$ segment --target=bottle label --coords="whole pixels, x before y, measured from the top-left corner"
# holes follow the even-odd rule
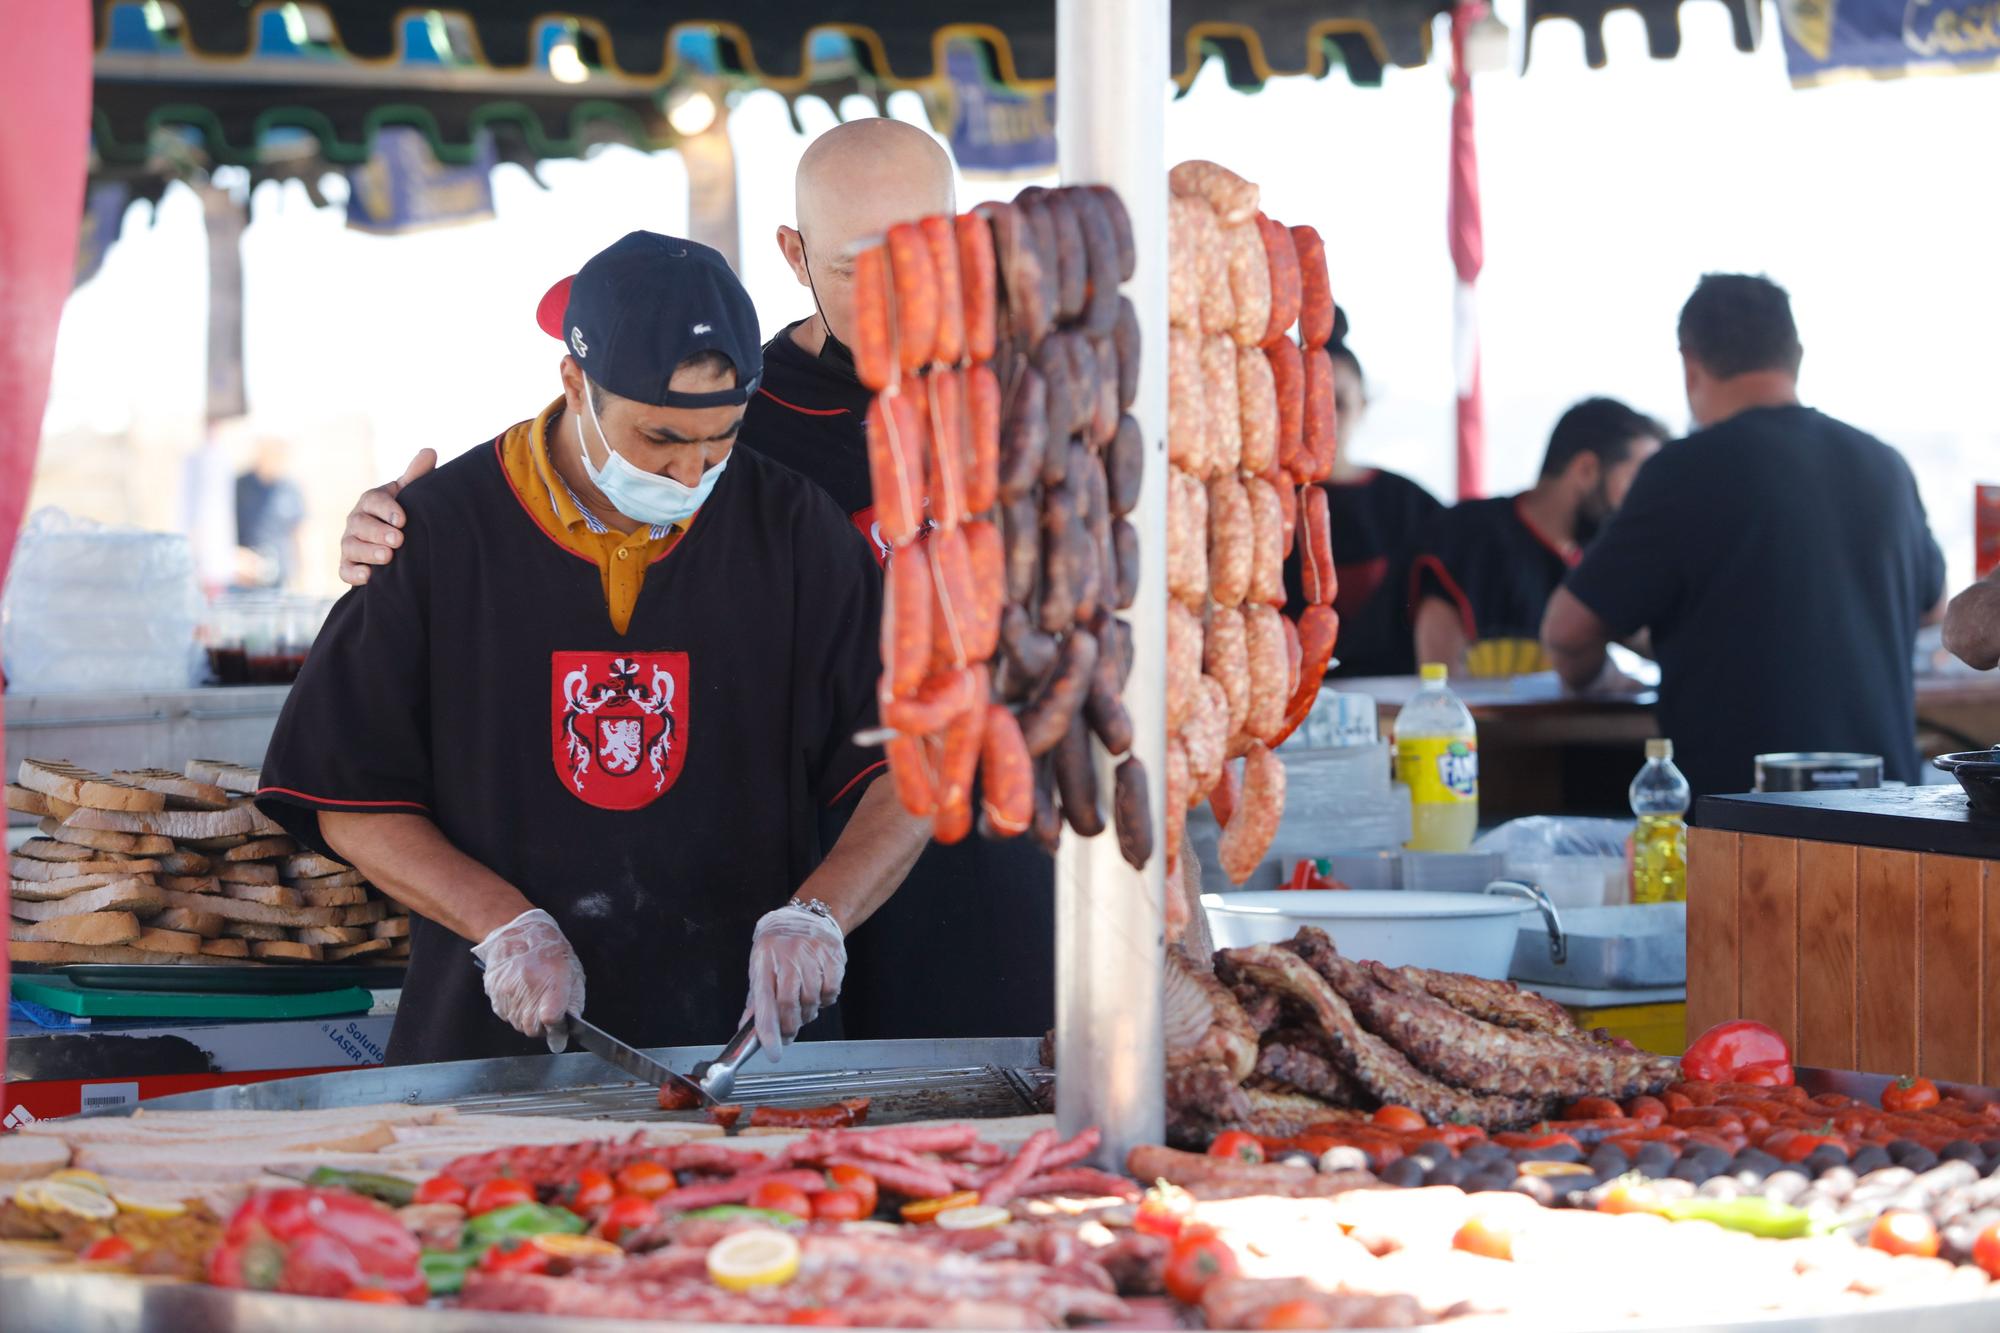
[[[1410,789],[1413,803],[1420,805],[1449,805],[1476,801],[1478,796],[1478,757],[1476,740],[1430,737],[1399,741],[1397,748],[1397,775]]]

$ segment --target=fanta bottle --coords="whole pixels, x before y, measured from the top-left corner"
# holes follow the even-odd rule
[[[1421,667],[1422,687],[1397,716],[1393,729],[1398,779],[1408,787],[1412,797],[1413,835],[1407,846],[1410,851],[1463,852],[1470,848],[1478,826],[1478,762],[1476,726],[1464,703],[1448,688],[1446,666],[1429,662]]]

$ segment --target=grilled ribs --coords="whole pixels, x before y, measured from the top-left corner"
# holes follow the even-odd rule
[[[1170,946],[1167,951],[1164,994],[1165,1057],[1169,1069],[1209,1063],[1223,1067],[1239,1083],[1253,1072],[1258,1058],[1258,1035],[1232,993],[1210,973],[1197,968],[1179,946]]]
[[[1259,1053],[1256,1072],[1261,1077],[1335,1107],[1353,1107],[1360,1104],[1360,1091],[1338,1066],[1330,1043],[1321,1035],[1303,1028],[1286,1028],[1275,1031]]]
[[[1458,973],[1408,966],[1391,970],[1399,978],[1426,991],[1430,996],[1472,1017],[1504,1027],[1573,1038],[1585,1037],[1565,1007],[1509,982],[1491,980]]]

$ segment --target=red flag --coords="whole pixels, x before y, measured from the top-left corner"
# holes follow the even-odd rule
[[[1486,0],[1460,0],[1452,11],[1452,104],[1448,217],[1448,238],[1456,276],[1454,315],[1458,496],[1461,500],[1483,496],[1484,433],[1476,295],[1476,283],[1483,264],[1483,242],[1471,73],[1466,62],[1466,39],[1474,23],[1488,14]]]

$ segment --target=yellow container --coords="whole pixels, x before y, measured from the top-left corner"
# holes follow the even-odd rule
[[[1613,1035],[1630,1041],[1641,1049],[1664,1055],[1680,1056],[1686,1048],[1686,1004],[1682,1002],[1588,1008],[1571,1006],[1570,1011],[1580,1026],[1587,1030],[1601,1028]]]

